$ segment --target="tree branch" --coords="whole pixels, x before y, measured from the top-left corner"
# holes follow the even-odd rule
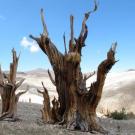
[[[20,55],[19,57],[16,56],[16,52],[13,47],[12,51],[13,61],[14,62],[10,63],[10,71],[9,78],[10,82],[15,84],[16,80],[16,76],[18,63]]]
[[[29,90],[25,90],[25,91],[20,92],[15,96],[18,98],[23,94],[27,92]]]
[[[70,19],[70,30],[71,32],[70,37],[69,48],[69,52],[73,52],[74,50],[74,30],[73,26],[74,20],[74,18],[71,14]]]
[[[44,20],[44,16],[43,9],[41,9],[41,19],[43,27],[43,35],[46,37],[48,37],[49,34],[48,33],[47,27],[45,21]]]
[[[56,86],[56,83],[51,74],[48,68],[48,74],[50,79],[52,83]]]
[[[48,95],[48,91],[44,85],[44,84],[45,83],[41,82],[45,93]]]
[[[66,42],[65,33],[63,34],[64,46],[65,50],[65,54],[67,54]]]
[[[71,36],[70,34],[71,38],[71,42],[73,45],[74,41],[74,26],[73,28],[74,24],[74,18],[72,14],[70,17],[70,24]]]
[[[39,91],[41,90],[37,89],[37,92],[41,94],[45,93],[41,91]]]
[[[83,41],[84,39],[83,43],[84,42],[87,36],[87,30],[88,32],[86,22],[88,19],[91,13],[93,13],[97,10],[98,6],[97,2],[96,1],[96,0],[94,2],[95,5],[93,10],[86,13],[85,14],[82,24],[82,27],[81,32],[79,37],[83,37]]]
[[[58,51],[58,50],[49,38],[48,35],[47,27],[44,21],[43,10],[42,8],[41,10],[41,18],[43,26],[44,31],[43,34],[41,34],[40,38],[35,37],[31,35],[30,34],[30,38],[34,39],[38,44],[41,49],[48,57],[51,64],[53,68],[61,68],[63,65],[63,59],[64,57],[62,53]]]
[[[82,78],[86,81],[87,80],[94,75],[95,75],[95,71],[93,72],[88,75],[84,75],[84,78]]]
[[[24,82],[25,78],[22,79],[15,84],[15,90],[19,87],[20,87],[23,82]]]
[[[90,96],[93,96],[93,98],[91,98],[91,103],[95,106],[97,106],[101,98],[103,87],[106,76],[106,75],[110,70],[115,63],[116,63],[115,58],[115,54],[117,43],[114,43],[110,49],[107,54],[107,59],[102,62],[101,63],[98,67],[97,75],[97,79],[96,82],[93,83],[90,88],[89,93]]]
[[[4,73],[3,74],[4,78],[7,79],[8,82],[10,82],[9,75]]]
[[[38,44],[40,40],[41,39],[33,36],[33,35],[29,35],[30,38],[34,40],[35,40]]]
[[[29,86],[27,86],[26,90],[18,93],[16,96],[17,101],[18,101],[20,96],[23,94],[24,94],[29,90]]]

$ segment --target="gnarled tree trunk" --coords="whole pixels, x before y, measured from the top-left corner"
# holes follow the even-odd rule
[[[64,35],[65,54],[63,54],[57,50],[56,46],[54,45],[48,35],[48,33],[46,25],[44,21],[43,12],[43,10],[41,10],[41,16],[44,29],[43,33],[40,38],[35,37],[31,35],[29,36],[33,39],[36,40],[38,44],[41,49],[48,57],[53,69],[55,76],[55,80],[54,80],[50,77],[53,83],[54,84],[55,84],[58,95],[58,100],[59,104],[58,109],[58,113],[59,119],[55,119],[56,121],[54,122],[58,122],[58,121],[62,124],[66,124],[68,129],[74,130],[75,129],[79,129],[82,131],[95,131],[104,132],[104,129],[100,126],[99,125],[96,120],[96,109],[99,102],[101,98],[102,92],[103,87],[106,76],[109,71],[115,63],[115,59],[114,54],[115,56],[116,42],[107,53],[107,58],[98,66],[97,75],[97,79],[94,83],[93,82],[89,88],[86,88],[86,80],[94,74],[96,72],[94,72],[88,76],[83,76],[81,70],[80,66],[81,58],[81,53],[82,47],[86,46],[85,45],[85,41],[87,37],[88,31],[87,27],[86,22],[92,12],[96,11],[97,7],[97,5],[95,2],[95,6],[94,10],[89,12],[85,14],[84,19],[82,23],[82,29],[78,38],[74,38],[73,23],[73,16],[70,17],[71,39],[70,37],[69,46],[69,51],[67,52],[65,41],[65,37]],[[50,99],[49,101],[43,103],[47,104],[50,103]],[[44,121],[48,122],[48,118]]]
[[[27,92],[27,90],[22,92],[17,93],[17,94],[15,93],[18,87],[23,83],[24,79],[20,80],[21,81],[16,81],[16,76],[18,63],[19,57],[16,56],[16,52],[13,48],[12,52],[13,56],[13,61],[14,62],[10,63],[10,71],[8,75],[4,73],[3,74],[0,67],[0,88],[1,92],[2,106],[2,115],[0,116],[0,120],[3,120],[7,118],[10,118],[10,120],[14,120],[17,118],[15,117],[17,110],[17,103],[19,99],[19,97],[23,94]]]
[[[44,85],[42,81],[42,84],[44,91],[39,91],[41,90],[37,89],[38,93],[42,94],[44,99],[43,104],[43,109],[41,109],[42,117],[43,121],[46,123],[55,123],[61,120],[59,120],[60,117],[58,111],[58,109],[59,103],[55,97],[54,98],[52,101],[52,108],[51,108],[49,95],[48,92],[48,91]]]

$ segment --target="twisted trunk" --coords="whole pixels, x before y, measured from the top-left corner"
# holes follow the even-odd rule
[[[94,131],[104,132],[105,130],[97,123],[96,118],[96,109],[99,102],[101,98],[103,88],[105,79],[107,74],[112,67],[115,63],[115,59],[114,54],[115,56],[116,43],[114,44],[107,54],[107,59],[102,62],[98,67],[97,75],[97,79],[96,82],[92,83],[88,90],[86,87],[86,80],[94,74],[95,72],[88,76],[83,77],[80,66],[81,58],[81,53],[82,49],[85,45],[85,41],[87,37],[88,31],[87,27],[86,22],[90,14],[96,11],[97,7],[97,5],[95,2],[95,6],[94,10],[89,12],[85,14],[84,19],[82,23],[82,29],[78,38],[74,38],[73,23],[73,16],[70,17],[71,38],[69,42],[69,51],[67,52],[65,40],[64,36],[65,54],[60,53],[52,42],[48,36],[48,32],[43,17],[43,10],[41,10],[41,14],[44,31],[44,32],[39,39],[31,35],[29,36],[33,39],[36,40],[38,44],[41,49],[48,57],[53,69],[55,76],[55,81],[53,81],[57,89],[59,106],[56,108],[58,109],[56,117],[60,117],[56,119],[55,119],[50,115],[52,121],[52,119],[56,122],[60,122],[60,124],[66,124],[67,128],[72,130],[77,129],[79,129],[83,131],[89,131],[96,130]],[[48,104],[47,102],[44,104]]]
[[[15,94],[16,91],[19,86],[23,83],[24,79],[20,80],[21,81],[16,82],[16,76],[18,63],[19,57],[16,56],[16,52],[13,48],[12,53],[13,57],[13,61],[10,65],[10,71],[8,75],[7,75],[3,73],[2,72],[0,67],[0,87],[1,91],[2,107],[2,115],[0,116],[0,120],[3,120],[7,118],[11,118],[11,120],[15,120],[17,109],[17,103],[19,99],[19,98],[22,94],[26,93],[27,90],[22,92],[20,92],[17,94]]]

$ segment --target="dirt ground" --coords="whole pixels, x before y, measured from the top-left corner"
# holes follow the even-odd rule
[[[44,124],[41,122],[41,115],[40,110],[42,106],[38,104],[24,103],[18,103],[18,116],[21,120],[16,122],[0,121],[0,135],[90,135],[92,134],[88,132],[70,131],[58,125],[54,125]],[[108,135],[135,135],[135,119],[129,120],[114,120],[106,118],[97,118],[97,119],[102,126],[108,131],[109,131]],[[96,135],[101,135],[98,133],[96,133]]]

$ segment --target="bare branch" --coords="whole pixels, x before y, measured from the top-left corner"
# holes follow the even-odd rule
[[[87,28],[86,23],[86,22],[88,19],[91,13],[95,12],[97,10],[98,6],[97,2],[96,1],[96,0],[94,2],[95,5],[93,10],[86,13],[85,14],[82,24],[82,29],[80,35],[80,37],[84,35],[84,34],[87,29],[85,28]]]
[[[37,37],[32,36],[34,35],[29,35],[30,38],[34,40],[38,43],[39,43],[40,39]]]
[[[48,91],[44,85],[44,84],[45,83],[41,82],[43,87],[46,94],[48,95]]]
[[[86,22],[89,17],[90,13],[89,11],[87,14],[86,12],[82,23],[82,27],[80,35],[80,37],[83,37],[84,34],[87,26],[86,27]]]
[[[59,64],[63,64],[62,61],[62,60],[64,56],[63,55],[56,47],[51,41],[48,37],[46,37],[42,34],[40,38],[37,38],[31,35],[29,36],[33,39],[36,40],[36,41],[41,49],[48,57],[50,62],[54,69],[54,67],[60,68],[62,66]],[[56,58],[57,56],[57,60]]]
[[[48,34],[47,27],[44,20],[44,16],[43,9],[41,9],[41,19],[43,27],[43,35],[47,37],[48,37]]]
[[[10,63],[10,69],[9,80],[10,82],[15,84],[16,80],[17,67],[18,65],[19,57],[16,56],[16,52],[13,47],[12,51],[13,61],[14,62]]]
[[[111,50],[115,53],[116,52],[117,42],[116,42],[112,44]]]
[[[45,93],[41,91],[39,91],[41,90],[37,89],[37,92],[41,94]]]
[[[92,92],[93,99],[92,97],[91,102],[96,108],[101,98],[101,96],[102,92],[105,79],[107,74],[115,63],[116,63],[115,58],[116,42],[114,46],[114,47],[109,50],[107,54],[107,58],[102,62],[100,64],[98,67],[97,75],[97,79],[96,82],[93,83],[90,88],[89,92],[90,96]]]
[[[72,14],[70,17],[70,23],[71,35],[71,42],[73,45],[74,41],[74,26],[73,28],[74,22],[74,18]]]
[[[93,72],[88,75],[84,75],[84,80],[86,80],[93,76],[96,72],[95,71]]]
[[[22,79],[15,84],[15,89],[16,89],[21,86],[22,82],[23,83],[25,79],[26,78]]]
[[[18,60],[19,60],[21,55],[21,50],[18,56]]]
[[[8,74],[3,73],[4,78],[7,79],[8,82],[10,82],[10,79]]]
[[[28,90],[26,90],[24,91],[20,92],[16,95],[17,101],[21,95],[26,93]]]
[[[56,83],[51,74],[48,68],[48,74],[50,79],[52,83],[56,86]]]
[[[29,85],[27,85],[27,87],[25,91],[19,92],[16,96],[17,102],[19,99],[19,98],[21,95],[26,93],[29,89]]]
[[[98,4],[96,0],[94,0],[95,8],[94,6],[93,12],[97,11],[99,3]]]
[[[65,33],[63,34],[64,46],[65,50],[65,54],[67,54],[66,42]]]
[[[70,33],[71,38],[70,36],[69,48],[69,52],[73,52],[74,50],[74,31],[73,24],[74,18],[71,14],[70,19],[70,27],[71,35]]]

